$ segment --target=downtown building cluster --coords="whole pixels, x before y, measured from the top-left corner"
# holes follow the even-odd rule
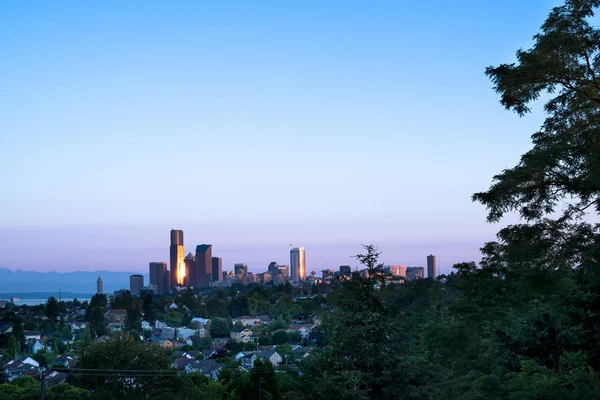
[[[232,270],[223,271],[222,258],[213,256],[213,246],[209,244],[196,245],[194,253],[190,252],[186,255],[184,249],[184,238],[182,230],[170,230],[169,262],[149,262],[149,286],[144,286],[144,275],[135,274],[130,276],[130,292],[136,296],[145,291],[158,295],[174,293],[183,288],[206,289],[213,287],[230,287],[234,284],[260,284],[277,286],[289,282],[294,285],[305,284],[311,285],[320,284],[328,284],[337,279],[349,279],[353,272],[351,266],[347,265],[340,266],[338,271],[327,269],[321,271],[323,277],[317,277],[314,269],[307,276],[305,249],[301,247],[291,248],[290,253],[290,265],[282,265],[272,261],[268,266],[266,271],[259,273],[248,272],[248,265],[244,263],[235,263]],[[411,280],[426,278],[425,271],[428,278],[437,278],[436,256],[431,254],[427,256],[427,270],[422,266],[388,265],[383,269],[387,280],[399,283],[406,279]],[[103,293],[103,283],[100,276],[97,282],[97,293]],[[127,289],[121,289],[114,292],[115,296],[121,295]],[[358,271],[361,275],[365,275],[367,270]]]
[[[159,295],[174,291],[184,287],[192,287],[196,289],[206,289],[212,287],[226,287],[236,283],[248,284],[253,283],[280,285],[288,281],[298,284],[306,279],[306,268],[305,249],[301,247],[295,248],[290,251],[290,265],[281,265],[272,261],[265,272],[256,274],[249,272],[247,264],[241,263],[235,263],[232,271],[222,271],[222,259],[213,255],[213,246],[209,244],[201,244],[196,246],[194,253],[190,252],[186,255],[184,249],[184,236],[182,230],[170,230],[169,262],[149,262],[149,269],[150,282],[148,289]],[[139,290],[131,292],[137,294]]]

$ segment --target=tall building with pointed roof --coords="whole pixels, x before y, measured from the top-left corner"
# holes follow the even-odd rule
[[[100,275],[99,276],[97,280],[97,293],[103,293],[103,282]]]

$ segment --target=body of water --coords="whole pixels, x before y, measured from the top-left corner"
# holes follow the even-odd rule
[[[24,305],[33,306],[46,303],[49,297],[55,297],[58,301],[59,299],[65,302],[73,301],[76,298],[79,302],[90,301],[93,294],[85,293],[71,293],[67,292],[59,295],[58,293],[0,293],[0,301],[12,301],[17,305]]]

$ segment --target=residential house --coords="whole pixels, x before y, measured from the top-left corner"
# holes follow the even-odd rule
[[[240,323],[244,326],[254,326],[260,324],[261,321],[258,318],[249,316],[243,316],[232,319],[233,324]]]
[[[28,353],[37,354],[37,353],[45,348],[44,344],[42,344],[39,340],[35,339],[29,339],[26,344],[26,348]]]
[[[273,366],[277,366],[281,365],[282,361],[282,356],[274,350],[269,350],[271,351],[259,351],[255,352],[255,354],[260,361],[263,362],[270,361]]]
[[[28,363],[24,363],[20,361],[10,360],[2,365],[1,371],[7,376],[9,381],[12,381],[14,378],[22,376],[29,370],[36,370],[39,365],[33,365]]]
[[[59,356],[58,358],[54,360],[53,365],[53,366],[67,369],[71,369],[75,366],[77,362],[73,357],[69,356]]]
[[[204,357],[204,359],[208,359],[212,356],[217,354],[216,351],[215,351],[211,349],[204,349],[206,350],[202,350],[201,352]]]
[[[196,323],[200,325],[198,326],[206,326],[210,325],[211,321],[210,319],[194,317],[191,321],[192,323]]]
[[[55,371],[51,371],[45,378],[47,387],[48,386],[52,386],[57,384],[66,382],[68,375],[69,374]]]
[[[102,335],[93,339],[93,342],[97,344],[98,343],[100,343],[110,339],[110,336],[106,335]]]
[[[260,323],[264,324],[268,324],[271,323],[272,319],[267,315],[259,315],[257,318],[259,319]]]
[[[41,338],[41,332],[39,331],[24,331],[25,340],[36,339],[36,340],[40,340]]]
[[[211,378],[216,381],[218,380],[220,371],[223,367],[223,364],[219,363],[214,360],[208,359],[210,360],[195,360],[191,363],[187,363],[184,368],[186,373],[200,372],[209,378]]]
[[[198,333],[198,330],[194,329],[186,328],[177,328],[176,333],[177,339],[181,340],[185,340],[193,336],[197,333]]]
[[[166,348],[174,348],[175,346],[174,342],[168,339],[167,339],[154,335],[148,340],[151,342],[157,344],[161,347]]]
[[[230,333],[230,337],[232,341],[247,343],[251,341],[251,338],[253,334],[253,332],[248,329],[233,329]]]
[[[8,334],[13,332],[13,323],[0,323],[0,334]]]
[[[316,324],[306,324],[302,325],[293,325],[289,327],[288,332],[298,332],[300,336],[302,339],[306,339],[309,337],[310,333],[315,325]]]
[[[242,367],[248,370],[253,368],[254,366],[254,362],[256,361],[257,357],[255,353],[256,352],[247,352],[247,354],[244,354],[240,359]]]
[[[75,322],[71,324],[71,331],[74,332],[85,329],[88,326],[84,323],[79,323]]]
[[[293,348],[293,353],[295,356],[297,360],[299,360],[307,357],[312,349],[312,347],[299,347],[294,349]]]

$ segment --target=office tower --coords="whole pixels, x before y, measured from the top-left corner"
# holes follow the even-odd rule
[[[222,259],[219,257],[212,257],[212,282],[221,280],[222,270]]]
[[[190,252],[185,256],[184,260],[184,264],[185,278],[182,286],[192,286],[190,282],[193,280],[192,276],[195,272],[195,255],[194,255]]]
[[[97,293],[101,294],[102,292],[103,294],[103,282],[100,275],[99,276],[97,280]]]
[[[351,276],[351,267],[348,265],[343,265],[339,267],[339,269],[340,275],[345,276]]]
[[[305,251],[304,247],[298,247],[300,248],[295,248],[290,251],[290,264],[291,276],[292,282],[296,283],[304,280],[306,274]]]
[[[405,277],[406,277],[406,275],[407,267],[403,265],[392,265],[390,266],[389,267],[389,272],[392,276]]]
[[[407,267],[406,270],[406,277],[412,280],[424,278],[424,268],[422,267]]]
[[[158,295],[162,295],[166,294],[169,290],[169,274],[166,262],[150,262],[149,267],[150,285],[154,285],[156,287],[155,292]]]
[[[135,274],[130,276],[130,291],[132,295],[139,295],[140,290],[144,287],[144,279],[143,275]]]
[[[437,275],[436,256],[435,256],[431,254],[427,257],[427,270],[428,278],[436,279]]]
[[[196,288],[206,288],[210,287],[212,280],[212,245],[208,244],[197,245],[196,250],[193,270],[190,270],[190,285]]]
[[[275,262],[271,262],[268,267],[268,271],[271,275],[272,276],[280,275],[286,278],[289,277],[289,266],[287,265],[280,265]]]
[[[183,231],[179,230],[171,230],[170,235],[170,272],[171,288],[175,288],[177,286],[184,286],[186,275],[184,259],[183,236]]]
[[[247,264],[241,263],[237,263],[235,264],[234,265],[234,274],[237,275],[242,275],[242,277],[246,275],[248,272],[248,268]]]

